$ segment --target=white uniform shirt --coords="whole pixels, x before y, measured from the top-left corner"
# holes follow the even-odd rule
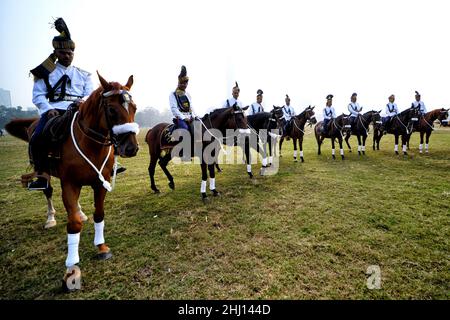
[[[70,81],[67,82],[66,89],[66,94],[83,98],[89,96],[94,89],[90,73],[73,66],[65,67],[58,63],[56,63],[56,69],[49,74],[49,82],[52,88],[65,73],[69,77]],[[68,106],[74,102],[72,101],[49,102],[46,96],[48,90],[43,79],[39,79],[34,83],[33,90],[33,96],[32,101],[39,110],[40,115],[52,109],[67,110]],[[56,93],[61,93],[61,88],[59,87],[56,91]]]
[[[185,119],[189,119],[195,115],[193,107],[191,98],[188,92],[184,92],[187,97],[189,101],[190,107],[192,112],[184,112],[180,111],[178,105],[177,100],[175,96],[175,92],[172,92],[169,97],[170,108],[174,117],[176,118]]]
[[[323,111],[323,115],[324,119],[328,119],[336,118],[335,110],[333,106],[327,107],[329,106],[326,106]]]
[[[422,101],[416,102],[418,101],[414,101],[412,104],[413,107],[419,107],[419,111],[424,114],[427,112],[426,109],[426,108],[423,102]]]
[[[260,104],[256,102],[249,106],[247,115],[253,115],[262,112],[264,112],[263,106]]]
[[[290,121],[292,117],[296,116],[295,115],[295,111],[293,107],[292,106],[288,106],[284,105],[282,108],[283,113],[285,121]]]
[[[236,99],[233,97],[232,97],[228,99],[223,103],[223,108],[230,107],[232,107],[236,102],[238,107],[243,108],[242,102],[240,100]],[[228,101],[228,105],[227,103]]]
[[[386,105],[385,114],[386,112],[386,116],[390,116],[390,117],[394,116],[398,114],[398,110],[397,105],[396,103],[390,103],[390,102]]]
[[[355,103],[351,102],[348,106],[348,109],[350,113],[351,118],[352,117],[356,117],[358,116],[360,111],[362,111],[362,107],[356,102]]]

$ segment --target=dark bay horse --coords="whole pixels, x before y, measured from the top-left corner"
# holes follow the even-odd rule
[[[435,109],[429,112],[424,115],[421,115],[419,120],[417,124],[413,128],[413,132],[418,131],[420,135],[419,153],[423,153],[424,135],[426,135],[425,148],[425,153],[428,153],[429,141],[431,134],[434,129],[434,124],[433,126],[434,121],[438,120],[442,124],[443,121],[448,118],[449,113],[449,109],[440,108],[442,109]],[[409,144],[410,136],[413,134],[411,133],[408,138],[407,143],[407,147],[409,150]]]
[[[55,169],[51,171],[52,176],[59,177],[61,182],[63,202],[68,215],[67,229],[68,239],[68,253],[66,261],[67,272],[66,270],[65,280],[75,272],[74,266],[79,263],[78,247],[82,228],[82,220],[78,203],[82,186],[91,186],[94,191],[94,223],[95,232],[94,243],[98,249],[97,259],[109,259],[112,255],[109,248],[106,244],[103,236],[104,222],[104,202],[107,190],[112,191],[109,182],[117,157],[113,149],[122,157],[134,157],[138,151],[138,145],[136,137],[138,126],[134,121],[136,106],[128,93],[133,83],[133,76],[129,77],[127,84],[123,86],[115,82],[108,82],[99,75],[101,86],[92,93],[86,101],[81,103],[78,110],[72,118],[70,128],[70,134],[61,147],[61,157]],[[31,136],[33,125],[39,119],[29,119],[27,120],[13,120],[7,125],[7,129],[11,134],[28,142]]]
[[[262,112],[252,115],[247,116],[248,127],[251,131],[250,136],[245,140],[244,151],[247,168],[247,172],[250,178],[253,178],[251,163],[251,149],[255,150],[262,155],[262,169],[266,168],[271,165],[273,160],[274,146],[277,138],[272,131],[279,131],[282,125],[281,120],[283,113],[281,108],[276,106],[269,112]],[[269,148],[269,152],[267,152],[267,147]]]
[[[194,126],[201,128],[201,132],[200,144],[202,154],[200,155],[202,176],[201,187],[201,194],[204,201],[207,199],[206,188],[207,176],[207,169],[209,170],[210,180],[210,190],[214,196],[220,195],[215,186],[215,165],[217,162],[217,158],[212,161],[207,161],[203,155],[206,148],[211,149],[217,148],[217,145],[222,143],[221,139],[226,136],[228,129],[238,130],[239,134],[248,134],[247,121],[243,110],[236,105],[232,106],[233,107],[217,109],[206,115],[199,120],[194,121]],[[146,135],[146,141],[149,147],[150,161],[148,169],[151,185],[151,189],[156,193],[160,192],[156,186],[154,176],[157,162],[169,180],[169,187],[173,190],[175,186],[173,178],[167,168],[167,164],[172,160],[172,151],[179,143],[172,143],[170,144],[164,143],[164,132],[168,129],[169,123],[159,123],[148,131]],[[188,138],[191,149],[191,154],[194,155],[194,144],[198,142],[194,142],[194,137],[190,134]],[[210,131],[220,132],[221,136],[220,138]],[[209,135],[210,140],[203,139],[203,135]],[[218,151],[214,156],[218,157]],[[184,130],[174,130],[178,132]]]
[[[344,135],[348,129],[349,125],[349,118],[344,114],[342,114],[329,122],[324,134],[322,130],[323,121],[318,122],[314,128],[316,140],[318,145],[318,155],[322,154],[321,153],[321,145],[325,138],[330,138],[332,145],[332,158],[335,159],[335,139],[337,138],[339,143],[340,149],[340,154],[343,161],[345,159],[344,155],[343,144],[342,145]]]
[[[290,131],[281,138],[279,147],[280,157],[281,155],[281,150],[283,141],[285,137],[289,137],[293,139],[294,152],[293,156],[295,161],[297,161],[297,139],[299,143],[300,152],[300,156],[301,162],[304,162],[303,151],[303,138],[305,133],[304,130],[305,124],[308,122],[315,124],[317,123],[313,109],[316,107],[308,106],[303,112],[298,115],[293,117],[291,120]]]
[[[395,116],[390,120],[390,124],[387,133],[395,135],[395,143],[394,150],[397,155],[399,154],[398,149],[399,136],[403,137],[402,138],[402,150],[404,155],[407,155],[407,142],[415,124],[418,120],[419,111],[417,107],[412,107],[403,111],[399,114]]]
[[[382,122],[381,120],[376,120],[378,121],[373,121],[373,150],[380,150],[380,142],[383,135]]]
[[[362,115],[358,116],[356,120],[356,123],[352,129],[347,132],[345,139],[347,145],[350,153],[352,152],[351,145],[350,147],[349,140],[352,134],[357,137],[358,145],[358,155],[365,155],[365,145],[368,134],[369,134],[370,124],[376,125],[376,124],[380,123],[381,118],[380,114],[381,110],[379,111],[372,111],[367,112]]]

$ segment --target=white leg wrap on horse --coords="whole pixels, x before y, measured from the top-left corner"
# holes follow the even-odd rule
[[[303,157],[304,153],[303,155],[303,151],[300,151],[300,157]]]
[[[251,165],[247,165],[247,172],[250,173],[252,172],[252,166]]]
[[[423,148],[423,144],[419,144],[419,151],[422,152]]]
[[[366,147],[364,146],[362,146],[362,151],[365,152],[366,151]]]
[[[362,149],[360,145],[358,145],[358,150],[357,148],[358,152],[362,151]]]
[[[395,145],[394,147],[394,151],[398,151],[398,145]]]
[[[95,246],[106,243],[105,242],[104,237],[104,220],[99,223],[94,223],[94,228],[95,232],[94,243]]]
[[[428,144],[425,144],[425,152],[428,152]]]
[[[332,149],[332,155],[335,155],[335,149]]]
[[[343,156],[344,154],[344,150],[342,149],[340,149],[340,155]]]
[[[293,155],[295,159],[297,156],[297,150],[294,150]]]
[[[407,151],[407,149],[406,145],[403,145],[402,147],[402,151],[405,152]]]
[[[210,178],[210,190],[215,190],[215,178]]]
[[[53,217],[56,212],[55,208],[54,207],[53,202],[51,198],[50,198],[48,199],[47,200],[48,206],[47,215],[50,216],[51,214]]]
[[[267,158],[263,158],[262,160],[262,164],[263,166],[267,166]]]
[[[68,252],[65,264],[66,264],[67,269],[68,268],[78,263],[79,263],[79,255],[78,250],[80,238],[80,233],[76,233],[78,234],[68,234]]]
[[[207,181],[203,181],[202,179],[201,186],[201,193],[206,193],[206,187]]]
[[[272,164],[273,162],[273,156],[269,156],[269,164]]]

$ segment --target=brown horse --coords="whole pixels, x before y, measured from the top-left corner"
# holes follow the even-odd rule
[[[102,259],[109,259],[112,255],[103,237],[104,221],[104,202],[107,190],[112,191],[109,182],[113,168],[116,168],[116,153],[122,157],[132,157],[137,154],[138,146],[136,135],[138,131],[138,127],[134,120],[136,106],[128,93],[133,83],[133,76],[129,77],[127,84],[123,86],[115,82],[109,83],[99,75],[101,86],[92,93],[86,101],[81,103],[78,111],[71,120],[70,135],[61,145],[61,158],[52,172],[52,176],[59,177],[61,182],[63,202],[68,215],[67,229],[68,237],[68,252],[66,263],[67,270],[65,277],[66,281],[74,271],[74,266],[79,263],[78,247],[82,225],[82,217],[78,202],[82,186],[91,186],[94,191],[94,202],[95,206],[94,219],[95,234],[94,243],[98,249],[97,258]],[[26,120],[13,120],[6,127],[11,134],[26,141],[30,139],[34,125],[38,119],[30,119]],[[47,197],[51,196],[51,192],[46,192]],[[66,282],[62,282],[64,287]]]
[[[299,141],[300,155],[301,162],[304,162],[303,151],[303,137],[305,133],[304,128],[306,123],[309,122],[312,124],[316,124],[317,122],[313,110],[315,107],[308,106],[303,112],[296,116],[291,119],[291,126],[289,132],[282,137],[280,141],[279,150],[281,156],[281,148],[285,137],[289,137],[293,139],[294,152],[293,157],[294,155],[294,161],[297,161],[297,140]]]
[[[413,132],[418,131],[420,135],[419,154],[423,152],[424,135],[426,134],[425,149],[425,153],[428,153],[429,141],[431,134],[434,129],[434,125],[433,124],[436,119],[441,123],[448,118],[449,113],[449,109],[440,108],[442,109],[436,109],[429,112],[421,116],[418,123],[413,128]],[[410,137],[412,133],[408,136],[407,147],[409,150],[409,143]]]
[[[215,150],[214,146],[221,144],[221,137],[226,137],[226,129],[240,130],[238,132],[248,134],[250,130],[247,127],[247,120],[242,109],[235,105],[233,107],[217,109],[198,120],[194,121],[196,141],[194,142],[193,135],[190,135],[186,130],[175,130],[174,135],[177,131],[181,134],[185,131],[189,135],[183,137],[187,142],[191,142],[184,151],[189,153],[189,148],[192,156],[200,156],[202,174],[201,193],[203,202],[207,200],[206,190],[207,174],[207,169],[209,170],[210,178],[210,190],[214,196],[218,196],[219,194],[215,187],[215,165],[217,162],[218,151],[213,156],[212,161],[206,161],[204,155],[204,151],[207,146],[209,150]],[[159,123],[148,131],[146,135],[146,141],[149,147],[150,161],[148,169],[151,185],[151,189],[156,193],[160,192],[156,186],[154,177],[156,165],[158,162],[169,181],[169,187],[173,190],[175,186],[173,178],[167,168],[167,164],[172,160],[172,150],[182,143],[166,143],[165,136],[170,123]],[[201,155],[196,154],[194,148],[197,143],[200,143]],[[200,141],[197,141],[197,132],[201,133]],[[204,140],[203,137],[208,135],[210,139],[209,141]],[[192,157],[183,154],[184,159]]]

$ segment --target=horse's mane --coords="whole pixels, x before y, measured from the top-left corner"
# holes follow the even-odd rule
[[[403,112],[400,112],[399,116],[403,116],[412,111],[413,109],[411,106],[410,108],[406,108],[408,109],[401,111]]]

